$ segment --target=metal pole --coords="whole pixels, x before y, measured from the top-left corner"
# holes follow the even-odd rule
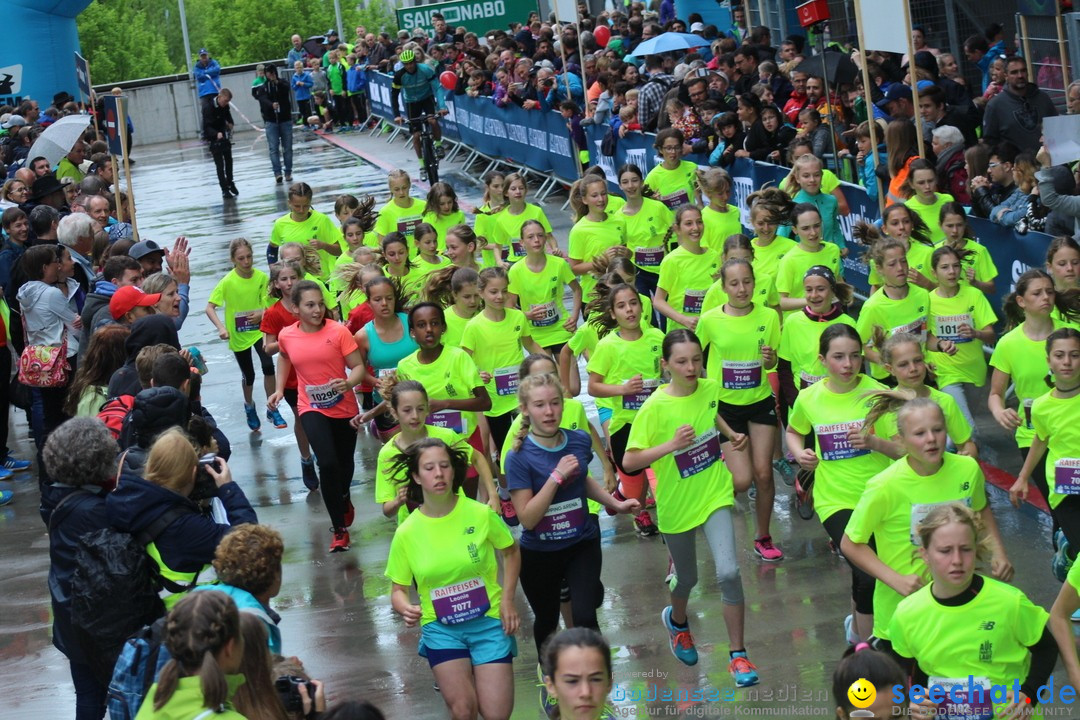
[[[954,0],[945,0],[947,31],[950,49],[953,50],[954,58],[959,62],[963,56],[961,44],[957,25],[956,10]]]
[[[819,34],[822,57],[822,78],[824,89],[825,104],[829,111],[828,125],[830,130],[830,137],[833,159],[838,175],[840,170],[839,158],[837,153],[836,140],[836,135],[837,129],[834,123],[835,122],[829,81],[827,75],[827,65],[825,55],[825,42],[824,33]]]
[[[179,10],[185,56],[185,60],[188,72],[189,78],[191,78],[191,89],[194,102],[194,107],[197,117],[196,128],[201,127],[201,107],[198,95],[197,86],[194,80],[194,69],[187,22],[185,4],[184,0],[178,0]]]
[[[1019,25],[1022,43],[1023,52],[1029,78],[1033,78],[1033,67],[1026,16],[1016,13],[1019,20]]]
[[[874,107],[872,99],[870,74],[868,70],[869,50],[865,45],[863,28],[861,22],[857,22],[857,34],[859,47],[861,51],[861,65],[864,93],[868,116],[868,128],[872,145],[871,154],[865,161],[870,163],[876,169],[879,159],[878,153],[877,126],[873,111]],[[885,194],[879,180],[878,197],[879,210],[883,215],[885,207]],[[854,0],[854,5],[856,18],[864,17],[861,11],[860,0]]]
[[[345,38],[344,31],[340,0],[334,0],[334,4],[336,19],[336,25],[338,32],[340,38]]]
[[[1055,18],[1057,37],[1062,71],[1063,87],[1067,88],[1070,83],[1070,78],[1068,54],[1063,23],[1063,18],[1059,3]]]
[[[915,115],[914,120],[917,137],[918,152],[920,157],[926,157],[924,141],[922,119],[919,113],[919,96],[915,60],[915,52],[912,35],[912,27],[909,3],[905,2],[903,4],[905,19],[904,31],[907,37],[909,65],[909,70]]]

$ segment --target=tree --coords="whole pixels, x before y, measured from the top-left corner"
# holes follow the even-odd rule
[[[156,27],[142,2],[126,0],[97,0],[80,14],[77,21],[82,51],[90,66],[91,78],[95,84],[108,84],[126,80],[177,73],[177,67],[169,58],[164,34],[160,32],[160,23]]]

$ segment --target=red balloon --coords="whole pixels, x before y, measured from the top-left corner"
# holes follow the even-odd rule
[[[451,91],[455,90],[457,83],[457,77],[455,73],[449,70],[442,72],[439,79],[441,84],[446,90]]]
[[[600,25],[594,29],[593,34],[597,42],[600,47],[606,47],[611,37],[611,30],[605,25]]]

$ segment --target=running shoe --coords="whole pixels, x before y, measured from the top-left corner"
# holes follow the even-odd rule
[[[504,520],[508,526],[513,527],[518,526],[520,522],[517,516],[516,511],[510,499],[500,499],[501,508]]]
[[[771,536],[767,535],[756,539],[754,543],[754,551],[764,562],[778,562],[784,558],[783,552],[772,543]]]
[[[268,407],[266,411],[266,419],[271,422],[276,429],[284,429],[288,427],[287,423],[281,415],[279,410],[275,408],[272,409]]]
[[[748,497],[751,501],[756,500],[756,496],[757,492],[756,489],[756,485],[751,484],[747,491]]]
[[[13,472],[5,467],[0,467],[0,480],[8,480],[12,478],[14,474]]]
[[[20,472],[29,470],[32,463],[27,460],[20,460],[8,454],[0,464],[5,469],[14,472]]]
[[[845,636],[848,645],[855,645],[859,643],[860,639],[854,628],[854,616],[850,614],[845,617],[843,625]]]
[[[647,510],[643,510],[639,515],[634,518],[633,523],[636,533],[642,537],[652,537],[658,535],[659,531],[650,514]]]
[[[0,491],[0,506],[3,506],[9,504],[13,501],[14,497],[14,493],[8,490]]]
[[[445,158],[446,154],[445,148],[442,143],[437,143],[434,148],[436,155],[439,159]]]
[[[348,530],[341,528],[339,529],[332,529],[333,536],[329,550],[330,553],[344,552],[350,549],[350,538]]]
[[[1058,540],[1058,548],[1052,557],[1052,572],[1059,582],[1065,582],[1069,571],[1072,566],[1074,561],[1068,557],[1070,546],[1063,533]]]
[[[795,482],[796,474],[795,470],[787,460],[781,458],[773,461],[773,466],[775,470],[781,477],[784,483],[789,486],[793,486]]]
[[[746,652],[742,651],[734,653],[729,665],[729,671],[734,679],[737,687],[746,687],[755,685],[759,683],[759,678],[756,667],[749,661]]]
[[[1076,610],[1071,617],[1071,621],[1075,623],[1080,623],[1080,610]]]
[[[800,517],[805,520],[810,520],[814,514],[814,508],[812,490],[814,479],[814,472],[800,469],[797,473],[795,487],[796,508]]]
[[[662,612],[662,621],[670,636],[670,648],[674,656],[681,662],[689,666],[695,665],[698,661],[698,655],[690,630],[676,628],[671,622],[672,606],[667,606]]]
[[[347,499],[347,508],[344,515],[344,522],[346,527],[351,527],[355,519],[355,509],[351,499]]]
[[[279,174],[275,175],[275,181],[278,185],[283,183],[283,176]]]
[[[292,181],[292,174],[290,173],[286,173],[284,177],[284,181],[287,183],[291,183]]]
[[[537,667],[537,676],[539,692],[539,701],[546,717],[551,718],[557,718],[559,715],[557,698],[549,695],[544,679],[544,675],[542,667],[538,662]]]
[[[261,422],[254,404],[245,404],[244,406],[248,428],[252,431],[258,431],[261,426]]]
[[[611,494],[614,499],[619,502],[622,502],[626,500],[625,496],[621,492],[620,486],[616,488]],[[617,511],[607,507],[605,507],[605,511],[609,516],[613,516],[617,515]]]
[[[311,491],[319,489],[319,480],[316,471],[314,456],[305,459],[301,457],[302,477],[304,485]]]
[[[656,505],[655,499],[651,493],[646,496],[645,507],[647,509],[655,509]]]

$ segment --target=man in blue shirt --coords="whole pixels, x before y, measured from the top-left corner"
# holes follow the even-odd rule
[[[220,89],[220,66],[217,61],[211,58],[206,47],[199,50],[199,59],[194,68],[194,76],[197,86],[197,90],[200,101],[200,118],[207,108],[211,107]]]

